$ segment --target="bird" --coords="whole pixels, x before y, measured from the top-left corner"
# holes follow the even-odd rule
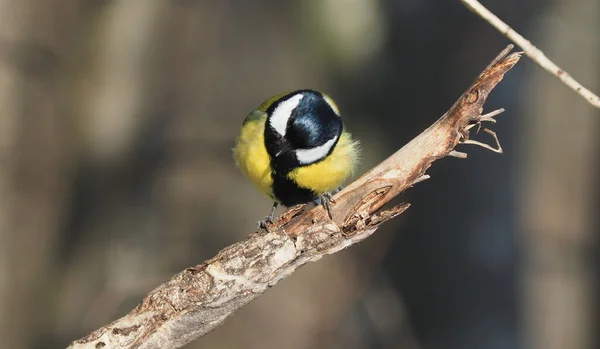
[[[339,108],[330,96],[313,89],[302,89],[273,96],[265,101],[255,110],[249,113],[244,120],[233,150],[235,161],[242,173],[263,193],[274,201],[269,215],[263,220],[259,221],[259,228],[266,228],[268,223],[272,223],[276,209],[280,205],[288,207],[312,202],[324,204],[331,219],[331,197],[353,173],[359,160],[360,146],[343,124]]]

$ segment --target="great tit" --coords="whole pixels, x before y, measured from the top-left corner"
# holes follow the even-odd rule
[[[275,201],[267,220],[259,222],[259,226],[266,227],[266,222],[271,222],[278,204],[288,207],[320,200],[326,207],[331,217],[329,202],[331,192],[335,190],[352,174],[357,163],[359,148],[358,144],[345,129],[337,106],[333,100],[325,94],[311,89],[304,89],[271,97],[245,118],[234,151],[235,160],[242,173],[251,180],[258,189]]]

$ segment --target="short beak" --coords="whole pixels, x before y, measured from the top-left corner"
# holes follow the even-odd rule
[[[292,151],[293,149],[292,145],[291,144],[288,140],[284,139],[283,139],[279,145],[279,147],[275,155],[277,157],[281,156],[280,155],[288,153]]]

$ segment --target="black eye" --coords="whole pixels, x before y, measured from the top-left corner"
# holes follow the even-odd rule
[[[286,132],[286,137],[296,149],[309,149],[319,146],[336,137],[342,132],[342,123],[341,119],[332,109],[322,96],[314,94],[307,93],[301,101],[299,105],[293,110]]]

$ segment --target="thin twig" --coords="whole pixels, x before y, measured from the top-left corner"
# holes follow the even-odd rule
[[[72,343],[69,348],[110,349],[172,349],[181,347],[221,325],[226,318],[305,264],[341,250],[371,236],[379,225],[399,215],[410,206],[405,203],[386,210],[380,209],[399,194],[429,177],[425,172],[436,159],[458,154],[453,150],[468,136],[467,126],[481,122],[483,106],[489,94],[521,57],[519,53],[510,54],[511,44],[484,71],[458,100],[440,119],[387,159],[336,194],[331,219],[321,205],[303,213],[296,207],[289,210],[273,222],[268,231],[259,231],[219,252],[214,258],[180,272],[148,294],[138,306],[125,316]]]
[[[476,0],[460,0],[464,5],[492,25],[506,37],[523,49],[527,56],[544,69],[561,80],[562,82],[575,91],[595,107],[600,108],[600,97],[599,97],[576,81],[571,75],[551,61],[546,55],[529,41],[522,36]]]

